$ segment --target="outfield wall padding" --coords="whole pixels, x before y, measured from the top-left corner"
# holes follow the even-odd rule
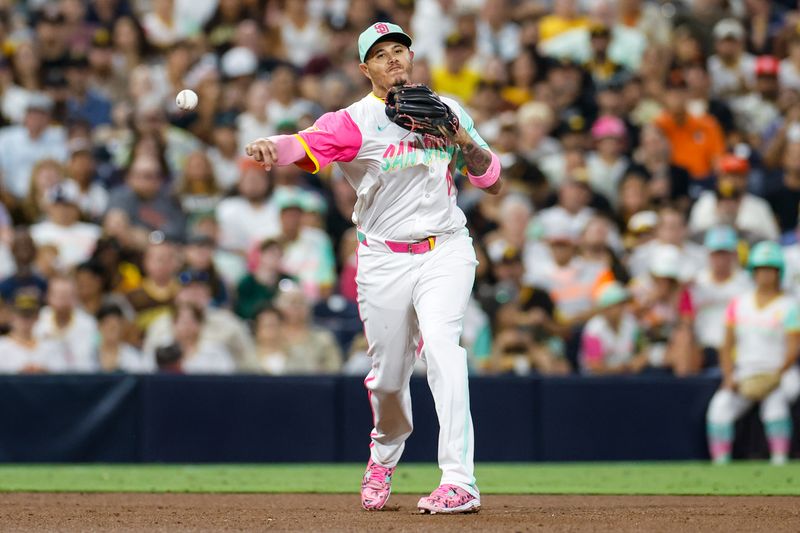
[[[183,463],[232,462],[364,462],[367,458],[372,417],[362,379],[343,377],[178,376],[71,375],[67,376],[0,376],[0,462],[176,462]],[[658,376],[585,378],[574,376],[560,378],[472,377],[470,387],[477,461],[544,461],[691,460],[707,458],[704,420],[706,407],[718,384],[718,379],[701,377],[680,379]],[[405,447],[404,461],[436,461],[438,427],[432,398],[424,378],[413,378],[414,430]],[[756,414],[753,410],[737,424],[736,457],[766,457],[766,444]],[[793,455],[800,456],[800,441],[795,430]],[[800,428],[800,406],[794,405],[795,428]]]

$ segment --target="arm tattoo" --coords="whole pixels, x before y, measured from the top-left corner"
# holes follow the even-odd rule
[[[474,176],[481,176],[486,172],[490,165],[492,160],[490,152],[480,147],[471,139],[466,143],[459,145],[467,167],[468,172]]]

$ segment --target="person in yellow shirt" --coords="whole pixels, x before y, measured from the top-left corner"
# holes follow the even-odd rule
[[[434,91],[440,94],[454,97],[464,102],[469,102],[474,95],[482,76],[468,65],[469,61],[473,54],[474,47],[471,38],[458,34],[452,34],[446,39],[445,57],[444,64],[432,69],[432,83]]]
[[[539,23],[539,32],[540,42],[544,42],[552,38],[571,30],[588,27],[589,23],[589,19],[581,14],[578,9],[576,0],[555,0],[553,7],[553,13],[542,18]]]

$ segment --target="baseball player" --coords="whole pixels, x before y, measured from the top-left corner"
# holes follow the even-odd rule
[[[359,305],[373,366],[365,380],[375,424],[371,434],[371,456],[362,482],[361,501],[365,510],[383,509],[390,493],[392,476],[413,427],[409,383],[416,355],[424,356],[440,426],[438,460],[443,473],[440,486],[417,504],[421,512],[440,513],[476,512],[480,507],[480,496],[473,473],[473,431],[469,406],[466,351],[459,346],[463,318],[473,283],[477,261],[462,211],[457,207],[452,172],[457,148],[465,164],[469,180],[476,186],[496,195],[500,188],[500,162],[475,130],[472,118],[453,99],[434,97],[455,118],[452,129],[440,127],[441,136],[420,133],[415,124],[400,126],[413,110],[399,112],[390,120],[386,98],[410,83],[413,58],[410,37],[397,25],[379,22],[365,29],[358,39],[361,72],[372,82],[372,92],[345,109],[323,115],[309,128],[294,135],[257,139],[246,146],[246,153],[266,166],[296,164],[312,173],[335,161],[358,194],[353,215],[359,237],[357,284]]]
[[[707,427],[711,457],[714,463],[723,464],[730,461],[735,420],[745,413],[754,402],[760,402],[760,415],[764,424],[773,464],[783,464],[787,461],[792,431],[790,405],[800,394],[800,372],[796,364],[800,342],[800,309],[796,301],[781,291],[781,276],[785,266],[782,250],[776,242],[765,241],[756,245],[751,253],[750,262],[755,288],[733,299],[726,310],[726,334],[720,353],[720,363],[723,374],[722,386],[712,398],[707,413]]]

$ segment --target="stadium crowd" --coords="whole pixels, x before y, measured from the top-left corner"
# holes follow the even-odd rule
[[[800,247],[797,243],[800,199],[800,13],[796,2],[759,0],[539,0],[6,0],[0,1],[0,291],[0,372],[366,373],[370,365],[358,315],[355,278],[358,238],[350,220],[356,194],[335,166],[313,175],[293,166],[265,170],[244,156],[244,145],[255,138],[307,128],[323,113],[347,106],[370,90],[358,68],[357,35],[372,22],[390,19],[414,37],[414,79],[465,103],[478,130],[500,156],[505,187],[500,196],[485,195],[458,175],[458,202],[466,214],[480,263],[463,335],[473,371],[481,374],[672,373],[679,376],[716,371],[729,300],[753,286],[746,268],[748,249],[762,239],[784,245],[784,289],[800,298]],[[192,112],[179,111],[173,98],[184,87],[198,92],[200,105]]]

